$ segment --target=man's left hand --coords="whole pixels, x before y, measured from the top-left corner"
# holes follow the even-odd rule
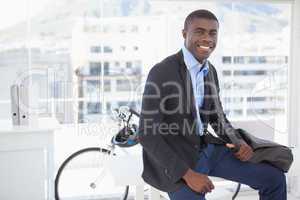
[[[242,143],[239,147],[239,151],[234,154],[236,158],[237,158],[242,161],[248,161],[253,155],[253,149],[246,143]],[[235,148],[235,145],[233,144],[227,144],[225,145],[229,148]]]

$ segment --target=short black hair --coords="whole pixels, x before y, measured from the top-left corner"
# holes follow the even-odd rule
[[[197,18],[201,18],[205,19],[214,20],[218,22],[219,23],[217,18],[213,13],[209,11],[204,9],[199,9],[201,10],[196,10],[190,13],[186,18],[184,24],[184,30],[187,30],[188,25],[190,24],[193,19]]]

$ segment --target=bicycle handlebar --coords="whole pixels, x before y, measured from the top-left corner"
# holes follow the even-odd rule
[[[139,117],[140,117],[140,114],[131,108],[129,108],[129,111],[133,114]]]

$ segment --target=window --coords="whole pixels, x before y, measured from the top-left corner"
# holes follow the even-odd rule
[[[89,102],[87,105],[87,113],[90,114],[97,114],[101,113],[101,104],[98,102],[94,103],[96,102]]]
[[[35,40],[37,45],[31,51],[32,66],[40,66],[55,69],[55,74],[49,84],[48,89],[56,91],[48,92],[57,98],[62,96],[64,89],[57,89],[61,87],[58,81],[65,81],[66,76],[71,84],[75,75],[76,84],[82,82],[82,87],[88,87],[87,80],[94,81],[105,82],[103,87],[99,87],[98,93],[106,91],[102,101],[113,95],[119,98],[125,98],[131,94],[118,95],[118,91],[125,92],[142,84],[150,68],[158,61],[167,56],[167,52],[175,52],[182,46],[182,38],[175,36],[174,31],[181,30],[182,21],[187,13],[200,6],[206,9],[215,10],[220,22],[221,31],[219,37],[218,52],[213,54],[210,60],[220,71],[219,77],[221,81],[221,92],[234,98],[251,98],[251,93],[265,77],[276,80],[276,85],[286,89],[286,81],[288,62],[290,17],[290,4],[286,3],[274,4],[270,3],[231,1],[220,2],[216,1],[208,1],[204,3],[193,0],[188,3],[149,0],[143,3],[131,3],[126,7],[118,1],[106,1],[99,7],[88,1],[82,1],[80,5],[75,2],[74,6],[82,7],[85,11],[82,15],[78,14],[77,18],[81,23],[76,23],[77,26],[62,22],[73,20],[72,16],[65,16],[66,12],[58,16],[63,28],[58,30],[56,26],[47,26],[51,23],[55,24],[56,16],[45,16],[42,11],[38,17],[49,30],[44,30],[40,24],[32,23],[32,30],[37,30]],[[14,48],[17,38],[10,43],[0,39],[0,43],[6,50],[0,53],[0,62],[10,66],[13,58],[18,57],[16,65],[20,66],[28,62],[28,49]],[[149,43],[149,37],[157,36],[157,43]],[[82,49],[88,42],[88,52],[82,53]],[[129,52],[139,52],[143,48],[143,52],[131,56]],[[102,110],[105,114],[106,102],[103,102]],[[278,68],[284,69],[282,73],[275,73]],[[75,93],[70,92],[68,99],[74,97]],[[285,95],[273,93],[273,97]],[[27,43],[26,38],[19,46]],[[111,11],[101,13],[101,9]],[[57,65],[65,67],[58,70]],[[84,93],[79,94],[79,96],[85,98]],[[90,53],[99,55],[90,57]],[[255,96],[267,96],[264,94],[258,94]],[[174,17],[173,12],[180,13]],[[78,68],[80,73],[73,72]],[[248,106],[246,103],[237,106]],[[127,81],[122,81],[124,75]],[[55,4],[50,3],[49,8]],[[65,90],[70,91],[71,86]],[[66,5],[63,0],[61,5]]]
[[[104,75],[109,75],[110,71],[110,67],[109,62],[104,62],[104,70],[103,68],[104,72]]]
[[[231,84],[234,89],[245,90],[250,90],[254,88],[255,87],[255,83],[247,83],[239,82],[241,83],[235,82],[234,82]]]
[[[111,81],[109,80],[104,80],[104,91],[106,92],[110,92],[111,90]]]
[[[243,114],[243,110],[239,109],[235,109],[231,112],[233,112],[233,115],[240,116]]]
[[[258,58],[258,63],[263,64],[267,63],[267,60],[265,56],[261,56],[259,57]]]
[[[126,68],[132,68],[132,62],[131,61],[127,61],[126,64]]]
[[[134,46],[133,49],[134,51],[138,51],[139,50],[138,46]]]
[[[109,69],[110,63],[106,61],[104,63],[104,68]]]
[[[101,62],[90,62],[90,75],[97,76],[101,74]]]
[[[219,42],[216,50],[209,59],[218,69],[221,89],[221,98],[226,97],[231,102],[228,106],[229,118],[235,113],[235,118],[240,111],[232,110],[243,110],[243,117],[247,118],[247,109],[265,109],[271,112],[261,111],[259,117],[278,117],[276,130],[282,129],[285,133],[287,93],[288,88],[287,79],[290,57],[290,23],[291,4],[281,1],[274,4],[269,1],[221,1],[203,1],[192,0],[187,3],[183,1],[165,1],[161,0],[133,1],[126,6],[123,1],[102,1],[100,5],[92,1],[74,1],[67,14],[64,9],[68,4],[68,0],[61,0],[58,5],[56,2],[25,0],[39,10],[32,9],[28,15],[34,18],[28,18],[23,11],[28,7],[24,4],[14,7],[14,12],[0,12],[1,19],[12,19],[0,21],[0,30],[3,36],[0,40],[1,49],[0,54],[0,73],[6,75],[1,78],[0,91],[5,91],[0,97],[0,110],[3,116],[9,117],[9,87],[19,71],[41,69],[42,73],[34,77],[33,81],[40,86],[39,94],[42,110],[40,115],[56,117],[61,123],[98,122],[107,114],[107,102],[113,108],[117,106],[117,102],[131,102],[132,93],[137,93],[135,89],[143,85],[150,68],[172,52],[178,51],[182,44],[181,30],[183,21],[187,13],[200,7],[215,11],[220,23],[220,29]],[[89,108],[99,106],[100,112],[89,117],[88,110],[88,103],[102,103]],[[141,99],[142,88],[140,93],[135,95],[135,103]],[[20,37],[14,30],[25,35],[29,37]],[[83,12],[77,12],[73,8],[82,8]],[[255,97],[267,97],[266,101]],[[45,10],[55,10],[56,12],[45,12]],[[155,42],[151,42],[150,38],[155,38]],[[261,90],[261,86],[271,86],[266,87]],[[256,104],[262,107],[252,107]],[[73,11],[78,14],[72,16]],[[238,98],[245,98],[241,102]],[[15,0],[9,2],[16,2],[20,2]],[[1,6],[5,7],[6,3]]]
[[[111,26],[109,25],[104,25],[103,28],[103,33],[107,33],[111,31]]]
[[[270,114],[270,110],[266,109],[247,109],[247,115],[253,116],[266,115]]]
[[[120,50],[123,51],[125,51],[126,50],[126,46],[120,46]]]
[[[131,32],[136,33],[138,32],[138,26],[137,25],[133,25],[131,28]]]
[[[84,94],[83,96],[89,96],[91,95],[99,98],[100,93],[101,89],[101,81],[99,80],[87,80],[86,83],[86,85],[83,84]],[[104,80],[104,91],[106,92],[110,92],[111,90],[111,81],[109,80]]]
[[[267,56],[266,58],[266,62],[272,64],[278,64],[280,65],[288,63],[288,57],[286,56]]]
[[[247,57],[248,59],[247,58],[248,62],[247,63],[251,64],[256,63],[260,63],[258,61],[258,57],[254,56]]]
[[[127,101],[120,101],[116,103],[119,105],[117,106],[128,106],[134,109],[136,109],[136,103],[135,102]]]
[[[106,109],[109,114],[111,114],[112,108],[112,106],[110,102],[107,102],[106,105]]]
[[[120,33],[126,33],[126,27],[124,25],[120,25],[119,30]]]
[[[222,71],[223,76],[230,76],[232,74],[230,70],[226,70]]]
[[[101,53],[101,46],[91,46],[90,51],[92,53]]]
[[[258,76],[262,75],[266,75],[267,73],[266,71],[262,70],[235,70],[234,72],[234,76],[255,76],[260,75]]]
[[[39,86],[39,98],[40,116],[56,117],[63,127],[73,127],[57,137],[57,152],[71,152],[73,148],[80,148],[83,144],[88,146],[97,145],[102,141],[89,137],[92,131],[88,128],[79,140],[73,139],[78,136],[77,131],[98,125],[94,132],[98,134],[111,133],[112,127],[117,123],[110,121],[110,111],[117,107],[123,105],[139,109],[144,82],[151,67],[162,59],[179,50],[183,43],[181,33],[184,17],[193,10],[200,8],[214,11],[219,19],[220,25],[219,43],[209,60],[219,71],[220,89],[225,111],[229,120],[234,118],[246,120],[253,118],[258,120],[270,118],[275,119],[274,131],[281,137],[287,135],[286,116],[288,82],[287,77],[290,62],[291,4],[287,1],[232,1],[191,0],[187,1],[153,0],[118,0],[72,1],[72,7],[69,0],[50,1],[46,0],[2,0],[1,8],[8,12],[0,12],[0,74],[4,74],[0,80],[0,118],[10,119],[9,86],[17,77],[19,72],[30,70],[36,74],[31,80]],[[65,145],[65,141],[73,140],[75,145]],[[12,2],[13,6],[8,10],[6,6]],[[72,192],[75,198],[77,190]],[[83,192],[78,190],[78,196]],[[285,140],[280,137],[280,142]],[[29,4],[31,9],[27,9]]]
[[[118,67],[120,66],[120,62],[119,61],[115,61],[115,66]]]
[[[230,64],[231,62],[231,57],[229,56],[223,56],[222,59],[223,64]]]
[[[244,58],[245,57],[239,56],[235,56],[234,59],[234,63],[237,64],[244,64],[245,63]]]
[[[248,97],[247,100],[249,102],[254,102],[265,101],[268,99],[265,97]]]
[[[115,83],[117,83],[116,90],[119,91],[129,91],[133,88],[131,88],[131,84],[132,84],[130,80],[124,79],[120,79]]]
[[[104,53],[112,53],[113,51],[111,47],[109,46],[104,46]]]
[[[229,120],[236,119],[247,120],[251,118],[258,120],[275,119],[274,131],[279,142],[282,142],[287,135],[287,121],[286,112],[289,68],[290,62],[291,5],[290,1],[243,1],[191,0],[187,1],[153,0],[96,0],[92,1],[86,0],[75,1],[61,0],[54,1],[46,0],[2,0],[1,9],[7,12],[0,12],[0,75],[0,118],[10,119],[10,97],[9,86],[19,77],[20,72],[29,71],[34,73],[31,81],[39,86],[38,94],[39,112],[40,116],[55,117],[67,131],[57,134],[56,152],[71,152],[82,145],[91,146],[101,142],[98,135],[114,134],[113,128],[116,123],[111,120],[110,113],[114,108],[124,105],[139,109],[144,82],[151,67],[162,59],[179,50],[183,43],[181,33],[184,17],[193,10],[200,8],[214,11],[219,19],[220,31],[218,45],[209,60],[219,71],[220,93],[225,111]],[[86,191],[72,190],[75,199]],[[98,134],[96,139],[90,134],[94,132]],[[72,140],[72,145],[65,145],[68,140]],[[83,129],[84,134],[77,138]],[[61,159],[67,155],[58,155]],[[114,188],[113,191],[120,191]]]
[[[134,67],[137,68],[141,68],[142,66],[142,61],[140,60],[135,60],[134,63]]]

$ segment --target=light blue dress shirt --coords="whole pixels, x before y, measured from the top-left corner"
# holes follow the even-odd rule
[[[199,62],[183,44],[182,50],[185,64],[186,65],[191,77],[192,84],[195,102],[196,111],[197,115],[197,126],[199,135],[203,135],[203,124],[200,117],[199,111],[199,107],[202,107],[203,103],[204,91],[204,76],[206,76],[208,72],[209,68],[208,62],[206,59],[203,64],[199,63]]]

